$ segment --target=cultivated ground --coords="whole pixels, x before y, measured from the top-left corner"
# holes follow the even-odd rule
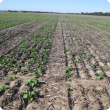
[[[53,14],[33,14],[34,17],[32,21],[22,23],[18,22],[18,24],[7,28],[7,24],[5,29],[1,24],[0,37],[0,74],[0,106],[5,110],[107,110],[110,106],[110,43],[110,32],[109,21],[110,17],[89,16],[85,15]],[[14,13],[11,17],[12,21],[3,21],[7,23],[13,22],[22,15],[21,20],[22,20],[23,15],[17,14],[15,18]],[[27,13],[26,17],[31,17]],[[10,17],[7,13],[7,18],[11,18]],[[2,25],[3,18],[1,22]]]

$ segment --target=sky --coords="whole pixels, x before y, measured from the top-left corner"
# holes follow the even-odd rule
[[[21,11],[19,10],[26,11],[35,11],[52,12],[69,13],[78,13],[85,12],[83,13],[90,12],[110,12],[110,0],[0,0],[0,10],[16,10]]]

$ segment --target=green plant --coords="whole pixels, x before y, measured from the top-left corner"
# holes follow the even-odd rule
[[[98,66],[99,66],[96,62],[94,63],[89,63],[89,66],[91,66],[95,68]]]
[[[67,87],[66,86],[66,90],[69,90],[71,88]]]
[[[89,57],[93,54],[90,53],[86,55],[88,56],[86,57],[91,58]]]
[[[32,87],[39,86],[37,78],[33,78],[29,80],[24,84],[26,85],[30,85]]]
[[[75,56],[77,53],[78,52],[73,52],[73,56]]]
[[[24,91],[19,94],[23,94],[23,98],[28,100],[29,104],[30,103],[33,101],[34,97],[39,95],[38,92],[35,91],[29,92]]]
[[[67,87],[66,86],[66,90],[73,91],[74,87],[72,86],[71,88]]]
[[[84,54],[80,54],[78,55],[82,58],[86,57],[86,55]]]
[[[80,58],[76,58],[75,60],[71,59],[76,63],[78,63],[79,59]]]
[[[10,79],[9,80],[13,81],[14,80],[16,79],[16,76],[12,76],[8,78]]]
[[[97,72],[93,73],[97,76],[97,79],[102,79],[103,74],[104,75],[101,71],[99,74]]]
[[[14,71],[17,72],[19,71],[19,68],[14,68]]]
[[[24,73],[26,74],[30,72],[31,72],[30,69],[31,68],[25,68]]]
[[[64,74],[70,76],[74,73],[69,72],[69,73]]]
[[[71,69],[72,69],[72,65],[70,66],[66,66],[65,69],[67,71]]]
[[[70,50],[69,49],[64,48],[65,53],[66,52]]]
[[[42,68],[43,67],[39,66],[35,69],[34,68],[35,73],[39,73],[38,74],[42,72]]]
[[[30,60],[29,58],[28,64],[30,65],[34,64],[35,60],[36,59],[32,58]]]
[[[100,90],[98,90],[95,88],[92,89],[93,92],[102,93],[102,91]]]
[[[10,91],[6,90],[7,88],[5,84],[4,87],[3,85],[1,89],[0,87],[0,93],[4,92],[7,93]]]
[[[10,102],[9,105],[12,105],[13,103],[14,102]]]
[[[66,80],[70,81],[72,79],[69,78]]]

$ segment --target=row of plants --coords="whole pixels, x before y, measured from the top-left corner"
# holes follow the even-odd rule
[[[22,26],[17,28],[18,30],[15,29],[13,30],[4,31],[2,34],[4,35],[1,35],[0,42],[1,43],[11,38],[16,36],[17,35],[22,33],[22,35],[24,31],[25,33],[27,29],[30,29],[34,27],[39,24],[41,23],[39,22],[35,22],[33,23],[29,24],[31,23],[27,24],[25,24]]]
[[[43,75],[43,65],[45,64],[49,49],[51,48],[51,35],[47,35],[47,34],[44,36],[38,37],[39,39],[39,44],[40,42],[42,47],[36,52],[37,47],[36,46],[35,50],[32,48],[28,50],[29,52],[29,50],[32,51],[33,57],[28,58],[28,63],[30,67],[33,67],[33,65],[36,66],[36,67],[34,70],[34,74],[33,78],[28,80],[28,81],[25,82],[25,86],[29,86],[31,88],[30,90],[32,91],[24,91],[20,93],[20,96],[23,97],[25,103],[28,104],[26,103],[31,103],[32,101],[38,97],[39,97],[39,92],[38,92],[34,90],[36,88],[34,87],[39,87],[39,83],[38,78],[39,78],[42,73]],[[10,79],[8,80],[12,81],[16,79],[16,77],[14,76],[12,76],[8,78]],[[52,28],[51,26],[52,30],[52,32],[51,32],[52,34],[55,28],[56,24],[54,24]],[[5,91],[7,92],[10,92],[9,90],[7,91],[4,89],[4,90],[1,91],[3,92],[2,95]],[[17,56],[13,54],[13,58],[15,56]],[[20,46],[20,49],[25,48],[23,47],[21,48]],[[19,49],[19,46],[16,48]],[[35,57],[37,56],[37,60],[36,59]],[[37,61],[37,65],[36,65],[36,61]],[[35,62],[35,65],[34,64],[33,62]],[[14,63],[16,62],[15,60]]]
[[[90,53],[86,54],[85,53],[81,53],[78,49],[77,47],[77,52],[73,52],[73,54],[72,54],[74,58],[70,60],[73,60],[74,63],[80,63],[85,61],[83,61],[86,57],[88,60],[86,61],[88,61],[93,58],[95,57]],[[96,70],[97,67],[100,68],[102,67],[98,62],[99,61],[100,62],[107,63],[108,61],[108,60],[100,58],[98,59],[94,59],[97,61],[93,63],[91,63],[87,64],[91,67],[92,67],[92,71],[94,68],[94,73],[97,77],[97,79],[103,79],[104,74],[105,73],[101,72],[98,73]],[[75,35],[74,34],[75,40],[80,40],[78,39],[82,40],[83,39],[79,39],[83,37],[78,36],[78,37]],[[69,26],[69,27],[65,25],[66,26],[65,30],[72,28]],[[65,51],[68,51],[70,49],[65,49]],[[70,31],[70,36],[71,34],[71,29]],[[84,38],[83,40],[85,42],[86,42]],[[81,33],[78,34],[81,35]],[[106,66],[103,67],[104,69],[105,67]],[[73,44],[75,45],[74,42]],[[75,57],[76,55],[76,59]],[[103,71],[103,69],[101,70]],[[68,33],[67,32],[67,34],[68,34]],[[77,44],[77,43],[76,42],[76,44]],[[77,59],[77,57],[78,57],[78,58]]]
[[[88,59],[89,62],[91,58],[92,59],[94,56],[90,53],[87,54],[83,52],[80,52],[80,49],[79,51],[77,47],[77,51],[72,53],[73,58],[71,60],[75,63],[81,63],[84,61],[82,60]],[[103,77],[104,73],[100,72],[99,73],[97,72],[93,73],[97,76],[97,79],[103,79]],[[95,68],[102,66],[98,64],[100,63],[96,62],[94,63],[89,63],[88,65],[94,68]],[[102,92],[102,90],[98,90],[95,88],[93,88],[92,91],[96,93],[101,94]],[[66,87],[66,91],[67,90],[72,92],[74,89],[73,85],[72,87]],[[100,61],[99,62],[103,62],[107,63],[107,60],[105,59],[100,58],[96,60]],[[71,69],[70,70],[73,68],[71,67],[73,66],[68,66],[64,69],[67,70]],[[69,51],[69,49],[65,48],[64,50],[65,52]],[[68,73],[66,74],[71,76],[71,74]],[[76,46],[74,45],[73,45],[74,47]],[[70,44],[69,45],[70,47]]]
[[[2,69],[6,67],[7,69],[7,72],[12,71],[14,71],[16,74],[19,70],[20,72],[20,68],[16,68],[17,64],[18,61],[22,59],[22,61],[25,60],[29,59],[28,60],[30,66],[35,62],[33,61],[37,58],[38,54],[38,51],[39,53],[41,46],[42,48],[43,43],[45,43],[45,40],[48,39],[48,35],[44,35],[46,36],[44,38],[42,34],[39,38],[39,36],[35,37],[37,36],[33,36],[29,37],[32,39],[28,39],[29,41],[27,42],[27,39],[23,39],[23,40],[22,44],[15,46],[15,50],[14,51],[11,55],[12,56],[2,56],[1,62],[0,69]],[[45,49],[46,48],[48,47],[50,43],[48,41],[46,45]],[[22,67],[24,65],[23,63],[18,66]],[[18,59],[18,55],[20,54],[20,59]],[[30,72],[27,68],[26,71]],[[39,48],[36,46],[39,45]],[[30,44],[31,46],[31,47],[29,46]],[[25,54],[29,53],[28,54],[28,55]],[[7,68],[8,66],[10,68]]]
[[[52,16],[43,16],[43,18],[40,14],[39,16],[35,15],[31,15],[31,18],[28,14],[27,18],[23,18],[18,20],[17,18],[17,21],[12,20],[14,21],[12,22],[13,21],[6,23],[0,24],[0,30],[3,29],[14,26],[20,24],[32,21],[45,21],[45,22],[49,20],[51,17]],[[37,17],[37,18],[36,19],[36,17]],[[58,17],[57,18],[58,20]],[[55,19],[56,19],[56,18],[55,17]]]

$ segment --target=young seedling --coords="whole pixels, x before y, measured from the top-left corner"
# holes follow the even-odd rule
[[[67,87],[66,86],[66,90],[73,91],[74,87],[72,86],[71,88]]]
[[[102,79],[103,77],[101,76],[105,75],[101,72],[98,74],[97,72],[93,73],[97,76],[97,79]]]
[[[89,63],[89,66],[91,66],[95,68],[98,66],[99,66],[96,62],[94,63]]]
[[[78,52],[73,52],[73,56],[75,56],[77,53]]]
[[[70,76],[74,73],[69,72],[69,73],[64,74]]]
[[[66,52],[70,50],[69,49],[64,48],[65,53]]]
[[[66,90],[69,90],[71,88],[67,87],[66,86]]]
[[[93,54],[90,53],[86,55],[88,56],[86,57],[91,58],[89,57]]]
[[[19,70],[19,68],[15,68],[14,71],[17,73]]]
[[[66,80],[70,81],[72,79],[69,78]]]
[[[77,59],[73,60],[76,64],[77,63],[79,62],[79,58],[75,58]]]
[[[100,90],[95,89],[97,88],[93,88],[92,91],[95,92],[100,93],[101,95],[102,91]]]
[[[39,86],[37,78],[34,78],[29,80],[24,84],[26,85],[30,85],[28,86],[33,87],[37,86],[35,87]]]
[[[4,93],[2,92],[8,93],[10,91],[6,90],[7,88],[5,84],[4,87],[3,85],[1,89],[0,87],[0,93]]]
[[[86,57],[86,55],[84,54],[80,54],[78,55],[82,58]]]
[[[37,75],[38,72],[38,74],[42,72],[42,68],[43,67],[39,66],[35,69],[34,70]]]
[[[12,81],[16,79],[16,76],[13,76],[9,77],[9,80]]]
[[[23,91],[25,92],[21,92],[20,94],[23,94],[23,98],[28,100],[29,104],[30,103],[35,99],[33,98],[39,95],[38,92],[34,91],[30,92]]]
[[[72,65],[70,66],[66,66],[65,69],[67,71],[72,69]]]

